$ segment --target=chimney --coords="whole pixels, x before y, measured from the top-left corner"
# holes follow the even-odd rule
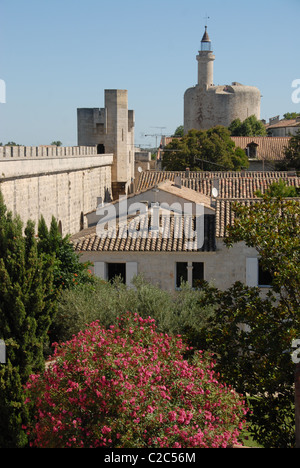
[[[181,188],[181,183],[182,185],[181,178],[180,176],[175,176],[174,181],[174,186],[178,188]]]

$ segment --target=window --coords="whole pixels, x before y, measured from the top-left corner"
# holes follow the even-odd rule
[[[180,288],[182,282],[187,282],[188,278],[188,269],[187,271],[188,263],[186,262],[177,262],[176,265],[176,287],[179,288]]]
[[[193,265],[192,276],[192,284],[193,288],[195,288],[201,286],[201,282],[204,280],[204,264],[199,262],[193,262],[192,267]]]
[[[182,282],[187,282],[194,288],[201,286],[201,283],[204,279],[204,263],[200,262],[176,262],[176,288],[180,288]]]
[[[102,144],[98,144],[97,147],[97,154],[105,154],[105,146]]]
[[[270,272],[266,270],[264,270],[260,264],[259,262],[258,281],[258,285],[261,287],[271,287],[272,283],[272,276]]]
[[[107,266],[107,279],[108,281],[112,281],[114,278],[120,276],[122,280],[122,282],[126,284],[126,263],[108,263]]]
[[[246,258],[246,282],[247,286],[252,287],[272,287],[272,276],[269,272],[264,270],[261,266],[258,258]]]
[[[98,262],[94,262],[94,274],[98,277],[103,279],[107,281],[111,281],[115,276],[121,276],[122,281],[130,288],[134,287],[132,282],[134,278],[138,273],[138,266],[137,262],[115,263]]]
[[[247,154],[249,159],[257,159],[258,155],[257,152],[258,144],[254,143],[256,142],[252,142],[247,145]]]

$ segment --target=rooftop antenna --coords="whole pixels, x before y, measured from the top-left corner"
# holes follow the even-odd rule
[[[157,138],[156,139],[156,148],[157,146],[157,139],[158,137],[162,137],[163,135],[162,130],[166,128],[167,127],[150,127],[153,128],[157,128],[161,130],[161,133],[159,134],[146,134],[145,137],[149,136]]]

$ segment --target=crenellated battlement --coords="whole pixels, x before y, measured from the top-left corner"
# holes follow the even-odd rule
[[[15,159],[43,159],[48,158],[50,159],[57,158],[91,156],[97,156],[97,150],[96,146],[74,146],[70,147],[56,146],[48,145],[50,146],[0,146],[0,160],[6,160],[14,158]]]
[[[97,150],[95,146],[66,147],[44,146],[35,147],[15,146],[0,147],[0,182],[6,179],[39,176],[43,174],[51,174],[74,171],[83,171],[98,167],[111,166],[113,162],[113,154],[97,154]]]

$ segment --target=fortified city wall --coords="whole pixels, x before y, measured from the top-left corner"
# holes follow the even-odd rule
[[[62,147],[50,146],[29,147],[21,146],[5,146],[0,148],[0,189],[3,195],[6,206],[15,215],[19,215],[25,225],[29,218],[37,224],[42,214],[49,227],[53,215],[57,219],[63,235],[70,233],[74,234],[84,227],[85,214],[97,208],[97,201],[100,197],[104,200],[109,200],[111,196],[111,167],[113,163],[113,154],[97,154],[97,149],[93,146]]]

